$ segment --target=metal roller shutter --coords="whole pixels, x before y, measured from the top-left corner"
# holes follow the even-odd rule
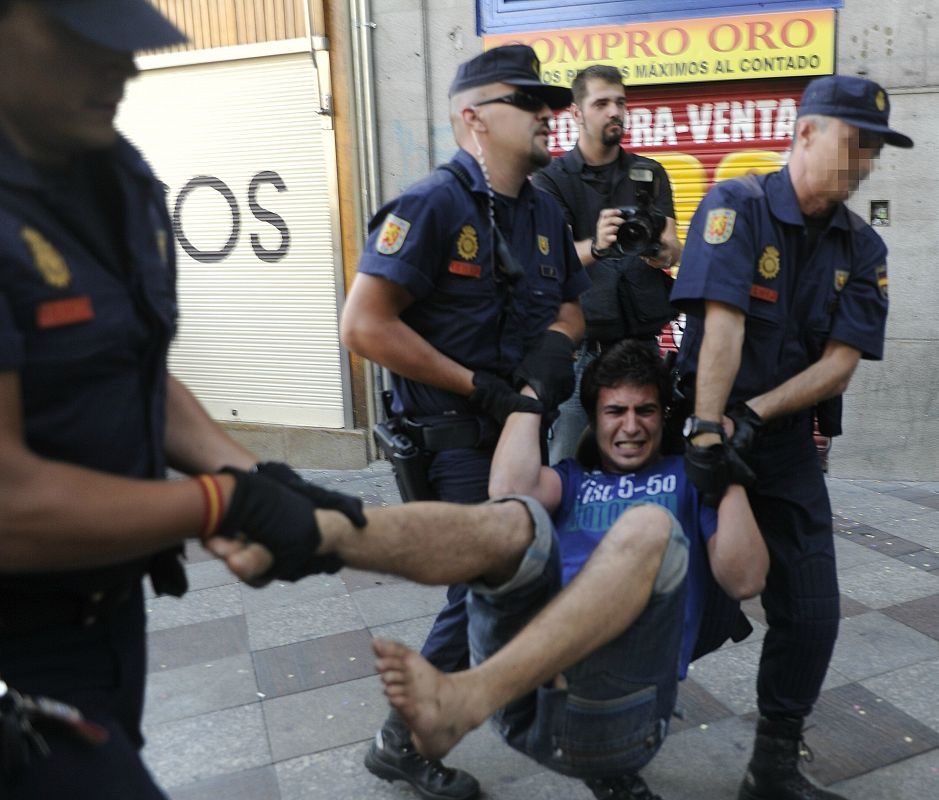
[[[131,84],[117,123],[142,150],[168,188],[179,256],[180,331],[171,353],[171,370],[184,380],[217,419],[302,426],[343,427],[343,383],[337,325],[337,275],[334,260],[334,181],[325,155],[315,69],[309,52],[149,70]]]

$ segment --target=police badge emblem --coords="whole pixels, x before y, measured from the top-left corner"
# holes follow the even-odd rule
[[[547,256],[550,254],[550,245],[548,237],[539,234],[537,238],[539,250],[542,255]]]
[[[64,258],[43,235],[33,228],[25,226],[20,230],[21,237],[29,249],[35,266],[43,278],[46,284],[54,288],[61,289],[67,288],[71,282],[71,275]]]
[[[465,261],[472,261],[477,257],[479,248],[478,235],[475,229],[472,225],[464,225],[461,230],[456,246],[458,255]]]
[[[736,218],[736,211],[728,208],[716,208],[710,210],[706,217],[704,239],[707,244],[721,244],[726,242],[731,238]]]
[[[764,279],[769,280],[775,279],[779,275],[780,269],[780,251],[772,245],[768,245],[764,250],[758,264],[758,269],[759,273]]]
[[[394,214],[389,213],[384,222],[376,243],[376,249],[378,253],[390,255],[399,251],[403,245],[410,228],[410,222]]]

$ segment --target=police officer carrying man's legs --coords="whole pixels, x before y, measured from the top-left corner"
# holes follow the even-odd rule
[[[146,0],[0,0],[0,359],[0,795],[5,799],[164,800],[139,756],[146,661],[142,577],[148,573],[156,593],[181,595],[187,587],[179,556],[185,538],[221,542],[240,533],[274,553],[273,567],[257,580],[292,579],[342,566],[336,558],[310,558],[320,538],[314,508],[338,508],[359,526],[364,524],[360,501],[309,486],[285,464],[263,463],[228,437],[167,368],[167,352],[176,328],[175,253],[163,189],[138,153],[113,127],[126,80],[136,73],[132,51],[176,44],[185,38]],[[198,477],[165,481],[167,466]]]
[[[802,96],[789,165],[777,173],[729,180],[711,188],[692,220],[672,300],[689,314],[677,365],[695,405],[687,426],[686,467],[698,487],[716,504],[728,481],[750,483],[749,499],[772,558],[763,600],[769,630],[765,637],[757,684],[760,717],[753,756],[739,793],[739,800],[839,800],[838,796],[816,786],[798,770],[802,726],[820,691],[838,632],[839,600],[829,499],[813,440],[813,409],[823,434],[840,434],[840,399],[860,358],[882,358],[887,307],[886,246],[874,230],[843,204],[870,171],[884,144],[911,148],[912,140],[888,127],[889,98],[877,83],[855,76],[830,76],[811,81]],[[733,436],[726,438],[721,422],[726,414],[734,424]]]
[[[453,160],[388,203],[376,214],[342,318],[342,339],[349,349],[390,369],[394,376],[394,413],[406,416],[419,444],[429,455],[428,479],[438,499],[467,503],[485,501],[492,455],[502,423],[512,410],[553,409],[573,391],[573,350],[584,331],[578,296],[590,284],[580,265],[567,225],[556,202],[531,187],[526,175],[551,160],[547,145],[551,110],[570,104],[570,90],[541,83],[538,58],[528,46],[512,45],[489,50],[460,66],[450,89],[450,117],[459,150]],[[424,797],[461,799],[476,796],[479,784],[470,776],[419,757],[401,720],[392,714],[366,756],[366,766],[381,778],[408,780]],[[466,588],[450,587],[447,608],[439,615],[422,654],[441,671],[454,671],[468,667],[465,600]],[[537,402],[514,391],[526,382],[538,392]]]

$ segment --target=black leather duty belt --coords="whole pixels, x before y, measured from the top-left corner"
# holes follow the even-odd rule
[[[9,592],[0,587],[0,636],[15,636],[27,634],[47,628],[72,625],[90,627],[127,601],[132,593],[134,584],[129,582],[115,587],[90,592],[86,594],[65,592],[47,593],[31,593]]]
[[[402,424],[406,434],[416,446],[429,452],[439,452],[447,450],[478,447],[482,435],[478,417],[461,415],[438,415],[429,417],[402,417]]]

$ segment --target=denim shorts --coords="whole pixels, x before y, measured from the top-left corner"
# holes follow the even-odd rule
[[[680,579],[671,581],[667,591],[653,593],[647,606],[629,629],[564,672],[567,688],[544,686],[506,706],[493,716],[493,723],[508,744],[554,771],[581,779],[634,774],[654,756],[664,740],[677,695],[678,665],[686,591],[687,541],[678,521],[672,516],[672,531],[660,575],[672,570]],[[478,664],[505,644],[561,590],[558,537],[545,510],[530,498],[516,498],[525,502],[535,523],[535,537],[515,576],[503,586],[494,588],[473,584],[468,598],[471,663]]]

